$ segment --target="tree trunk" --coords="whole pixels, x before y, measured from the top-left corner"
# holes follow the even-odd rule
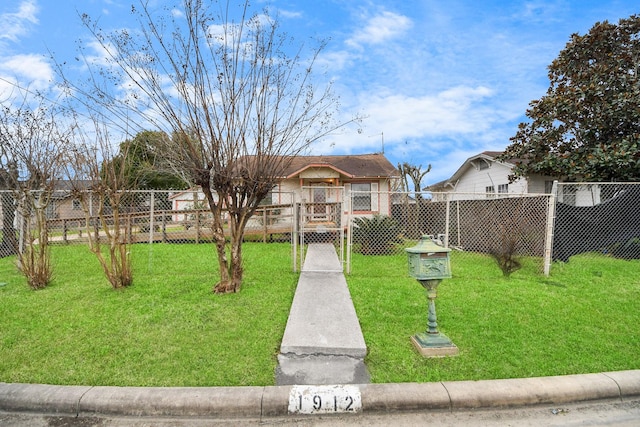
[[[250,215],[249,211],[241,210],[241,213],[230,213],[230,234],[231,258],[228,264],[227,276],[229,280],[225,283],[221,282],[214,288],[214,293],[232,293],[239,292],[242,284],[243,277],[242,246],[245,227]]]
[[[229,264],[226,253],[226,237],[224,232],[223,209],[223,205],[222,200],[215,202],[211,188],[201,183],[201,188],[207,199],[213,218],[212,230],[218,259],[220,280],[213,288],[213,292],[218,293],[224,293],[231,292],[226,290],[231,286],[231,282],[229,272]]]

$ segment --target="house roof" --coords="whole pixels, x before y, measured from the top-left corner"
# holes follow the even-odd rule
[[[447,179],[428,186],[426,189],[432,191],[443,188],[450,187],[454,187],[456,183],[462,175],[464,175],[468,169],[474,167],[474,163],[481,161],[490,162],[496,162],[496,158],[504,152],[501,151],[484,151],[465,160],[465,161],[451,177]],[[509,159],[504,162],[499,162],[511,168],[517,164],[518,159]]]
[[[397,170],[382,153],[376,153],[374,154],[346,155],[320,156],[298,156],[292,157],[290,164],[283,174],[287,178],[291,178],[310,168],[330,168],[350,178],[365,178],[396,177],[400,175]]]

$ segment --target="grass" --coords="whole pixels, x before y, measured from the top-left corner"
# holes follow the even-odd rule
[[[3,326],[0,330],[0,381],[9,382],[102,385],[175,386],[267,385],[273,383],[276,356],[284,330],[297,279],[290,266],[290,245],[272,244],[265,255],[264,246],[247,244],[245,248],[245,281],[241,293],[221,296],[212,294],[211,290],[216,281],[214,248],[210,245],[132,245],[134,261],[134,286],[115,292],[103,276],[97,262],[83,245],[53,248],[56,278],[48,288],[36,292],[29,290],[9,259],[0,260],[0,282],[8,283],[0,289],[0,300]]]
[[[212,245],[133,245],[134,286],[120,291],[112,290],[89,251],[84,245],[52,247],[56,275],[53,283],[43,290],[31,291],[15,268],[15,258],[0,259],[0,363],[0,382],[101,385],[172,386],[273,385],[276,359],[298,276],[291,272],[291,245],[250,243],[245,244],[245,281],[241,293],[221,296],[210,293],[217,278]],[[405,255],[375,257],[353,254],[352,274],[347,279],[369,351],[366,361],[374,382],[417,382],[557,375],[640,368],[640,274],[640,261],[625,261],[594,255],[574,256],[568,264],[554,264],[550,278],[539,275],[537,260],[525,260],[524,268],[505,278],[490,257],[469,253],[452,253],[453,278],[444,280],[439,288],[437,306],[439,328],[461,349],[459,357],[425,360],[412,349],[409,336],[426,329],[426,300],[423,288],[408,276]]]
[[[348,280],[369,352],[366,361],[374,382],[421,382],[455,380],[472,380],[574,374],[640,368],[640,279],[640,261],[626,261],[591,255],[576,256],[569,263],[554,265],[552,275],[548,277],[538,274],[539,263],[534,260],[524,260],[524,268],[505,279],[495,263],[486,256],[470,253],[453,252],[452,257],[453,278],[440,283],[436,302],[439,330],[447,335],[459,348],[460,354],[452,358],[428,359],[418,357],[409,339],[412,334],[426,330],[427,302],[425,292],[418,282],[407,277],[406,257],[367,257],[354,255],[352,273]]]

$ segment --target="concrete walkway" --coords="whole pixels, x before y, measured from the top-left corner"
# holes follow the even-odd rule
[[[369,375],[364,362],[367,351],[360,325],[351,298],[341,264],[333,245],[329,243],[315,243],[309,245],[294,297],[281,345],[276,372],[276,381],[277,385],[300,384],[360,384],[369,382]]]

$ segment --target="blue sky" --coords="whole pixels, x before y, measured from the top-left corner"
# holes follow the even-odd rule
[[[357,113],[366,116],[359,133],[356,126],[346,128],[314,146],[314,154],[352,154],[384,151],[392,163],[406,162],[433,166],[422,185],[429,185],[450,177],[465,159],[482,151],[504,149],[522,121],[529,102],[542,96],[548,87],[547,67],[565,45],[572,33],[584,34],[598,21],[608,20],[614,22],[640,12],[638,0],[601,1],[581,0],[518,1],[424,0],[270,0],[270,7],[279,13],[282,29],[301,43],[312,37],[330,40],[315,69],[334,81],[336,94],[340,96],[340,114],[347,119]],[[5,0],[0,3],[0,98],[5,102],[13,84],[47,92],[56,78],[49,52],[60,62],[74,59],[77,39],[88,40],[77,13],[98,17],[103,29],[134,26],[129,11],[134,0]],[[162,6],[162,0],[150,0],[151,5]]]

